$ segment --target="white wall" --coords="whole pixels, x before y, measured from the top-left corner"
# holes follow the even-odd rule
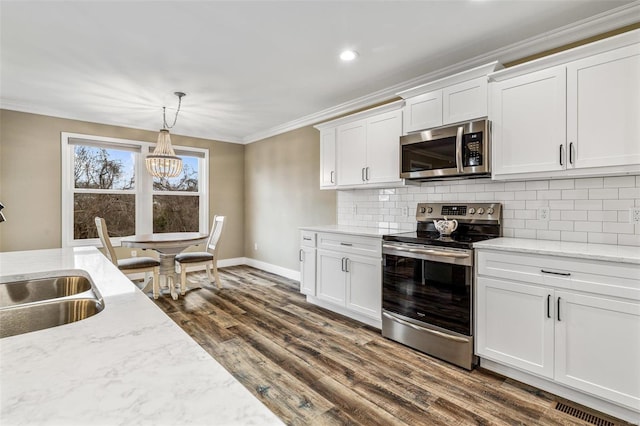
[[[629,224],[629,207],[640,207],[640,176],[632,176],[505,182],[494,182],[487,178],[422,183],[418,186],[409,186],[387,189],[338,190],[337,204],[338,224],[374,227],[387,227],[409,230],[415,230],[415,210],[418,202],[455,202],[459,201],[498,202],[503,203],[503,236],[510,237],[640,246],[640,225]],[[550,220],[542,221],[537,219],[538,207],[550,207]],[[403,215],[403,208],[407,208],[408,216]]]

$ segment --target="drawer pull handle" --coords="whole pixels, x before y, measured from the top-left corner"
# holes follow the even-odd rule
[[[570,276],[571,274],[572,273],[559,272],[549,271],[542,269],[541,270],[542,273],[557,275],[562,276]]]
[[[311,241],[313,239],[309,237],[303,237],[303,240],[307,241]]]
[[[401,324],[412,328],[418,331],[424,332],[435,335],[442,338],[456,342],[463,343],[468,343],[468,339],[463,338],[450,335],[434,330],[416,325],[407,321],[403,320],[385,312],[383,312],[383,316],[391,320]]]
[[[348,246],[350,247],[354,244],[350,243],[346,243],[342,242],[339,244],[343,246]]]

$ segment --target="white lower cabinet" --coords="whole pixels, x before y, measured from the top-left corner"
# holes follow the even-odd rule
[[[300,292],[307,295],[316,295],[316,233],[308,231],[301,231],[301,243],[299,251],[300,273]]]
[[[382,290],[381,255],[381,241],[379,237],[366,237],[346,235],[337,233],[318,233],[316,292],[315,297],[307,300],[327,308],[374,326],[380,327],[381,317],[381,294]]]
[[[477,249],[476,306],[476,352],[481,358],[522,371],[598,398],[640,414],[640,279],[640,265],[538,255],[521,254]],[[603,407],[596,408],[605,411]]]
[[[547,314],[547,304],[551,305],[552,292],[545,288],[484,277],[477,277],[477,351],[479,355],[486,356],[496,361],[503,362],[548,378],[553,378],[554,338],[554,319]]]

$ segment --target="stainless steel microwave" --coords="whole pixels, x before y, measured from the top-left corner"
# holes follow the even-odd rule
[[[400,157],[401,178],[419,180],[462,177],[476,177],[489,176],[491,171],[490,166],[491,157],[490,144],[490,122],[485,119],[427,130],[400,137],[401,159]]]

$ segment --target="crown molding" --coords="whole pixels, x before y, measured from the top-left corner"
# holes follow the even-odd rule
[[[243,138],[243,143],[247,144],[306,126],[315,124],[372,105],[396,99],[398,92],[407,91],[414,88],[467,70],[494,61],[506,63],[588,38],[638,22],[637,18],[640,14],[640,0],[611,10],[504,47],[493,51],[417,77],[395,85],[317,112],[260,132],[253,133]]]

